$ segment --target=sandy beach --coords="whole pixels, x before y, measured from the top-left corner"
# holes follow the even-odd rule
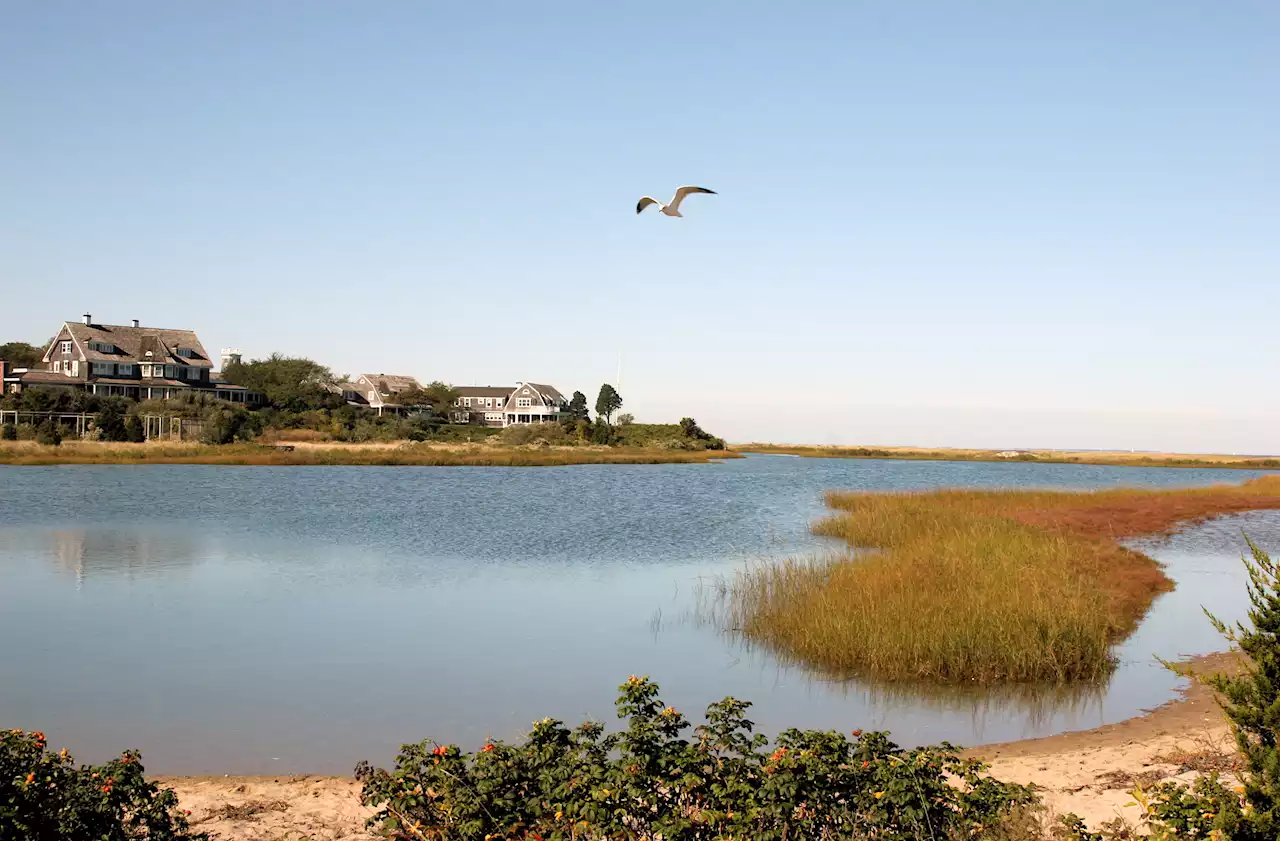
[[[1234,745],[1211,690],[1193,682],[1180,697],[1141,716],[1101,728],[1040,739],[971,748],[967,754],[992,763],[991,774],[1001,780],[1038,785],[1051,814],[1077,813],[1093,828],[1117,817],[1136,819],[1139,813],[1130,794],[1136,784],[1147,786],[1166,780],[1190,781],[1200,774],[1214,769],[1229,774],[1235,763]],[[376,837],[363,826],[372,811],[359,804],[360,785],[350,778],[299,775],[275,777],[161,777],[158,781],[176,791],[195,828],[212,833],[221,841],[369,841]],[[1217,654],[1189,661],[1197,672],[1225,671],[1237,666],[1235,655]]]

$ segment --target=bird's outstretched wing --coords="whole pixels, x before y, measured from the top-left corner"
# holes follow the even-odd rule
[[[715,194],[715,191],[697,186],[682,186],[677,189],[673,198],[669,206],[674,210],[677,210],[682,202],[688,195],[697,193],[708,194]]]
[[[636,213],[638,214],[650,205],[656,205],[660,204],[658,201],[650,197],[646,196],[640,199],[636,207]]]

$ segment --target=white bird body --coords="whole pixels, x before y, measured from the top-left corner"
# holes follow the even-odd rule
[[[670,203],[664,204],[649,196],[642,197],[636,205],[637,215],[650,205],[656,205],[662,214],[672,217],[682,217],[679,208],[684,199],[689,195],[694,193],[715,194],[715,191],[700,187],[692,186],[682,186],[677,189]]]

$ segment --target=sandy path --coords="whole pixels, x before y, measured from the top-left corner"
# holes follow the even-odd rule
[[[1138,812],[1130,794],[1136,782],[1146,786],[1168,779],[1192,780],[1202,770],[1230,770],[1235,748],[1211,691],[1194,683],[1182,697],[1139,717],[1093,730],[1040,739],[973,748],[967,754],[991,762],[993,776],[1004,781],[1037,784],[1052,814],[1077,813],[1093,828],[1120,815],[1135,820]],[[157,781],[174,789],[196,828],[213,833],[218,841],[369,841],[375,837],[364,829],[364,822],[373,811],[359,805],[359,785],[352,779],[301,775],[290,777],[167,777]],[[1199,672],[1230,671],[1238,665],[1234,655],[1218,654],[1193,660],[1190,667]]]

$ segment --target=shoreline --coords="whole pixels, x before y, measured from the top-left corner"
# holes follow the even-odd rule
[[[999,463],[1031,463],[1131,467],[1154,467],[1198,469],[1251,470],[1271,471],[1280,470],[1280,456],[1238,456],[1218,454],[1136,453],[1118,451],[1074,452],[1054,450],[1030,450],[1004,451],[956,448],[872,447],[821,445],[779,445],[763,443],[730,444],[734,452],[767,455],[787,455],[808,458]]]
[[[275,444],[212,445],[192,443],[155,443],[133,444],[89,442],[69,442],[54,448],[25,442],[0,444],[0,466],[120,465],[125,466],[154,465],[269,466],[293,467],[316,466],[547,467],[598,464],[706,464],[744,456],[725,450],[675,450],[656,447],[551,446],[393,442],[361,444],[286,442]]]
[[[991,764],[990,775],[1003,781],[1036,784],[1052,816],[1074,811],[1093,828],[1119,816],[1135,819],[1139,813],[1130,794],[1135,784],[1149,785],[1166,780],[1190,781],[1203,770],[1229,768],[1235,747],[1211,690],[1194,680],[1174,698],[1147,713],[1093,729],[965,749],[964,754]],[[181,808],[190,810],[194,829],[216,832],[222,841],[276,841],[283,837],[308,837],[316,841],[372,841],[376,836],[364,829],[364,822],[374,811],[359,803],[360,785],[353,778],[299,774],[270,776],[156,776],[153,781],[177,791]],[[1220,652],[1179,661],[1196,674],[1239,669],[1240,661],[1234,652]]]

